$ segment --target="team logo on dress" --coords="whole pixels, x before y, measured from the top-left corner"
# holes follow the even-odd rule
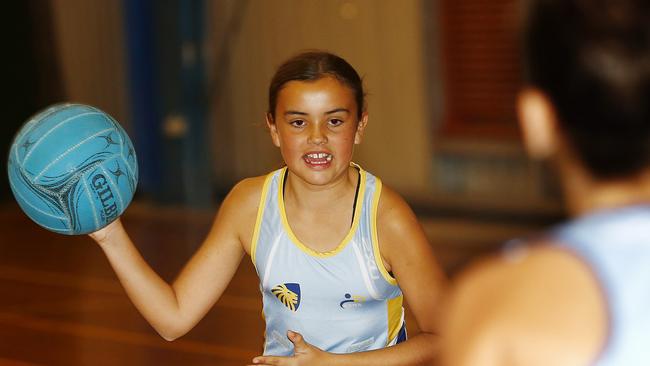
[[[347,299],[340,302],[340,307],[344,309],[357,308],[362,306],[365,301],[365,297],[361,296],[352,296],[351,294],[347,293],[343,296]]]
[[[301,299],[300,294],[300,288],[299,284],[295,283],[286,283],[275,286],[270,291],[277,297],[279,301],[292,311],[296,312],[300,304]]]

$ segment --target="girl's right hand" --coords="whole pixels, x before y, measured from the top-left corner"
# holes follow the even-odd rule
[[[119,216],[117,219],[106,226],[92,233],[88,234],[94,241],[101,245],[109,241],[111,236],[118,231],[123,229]]]

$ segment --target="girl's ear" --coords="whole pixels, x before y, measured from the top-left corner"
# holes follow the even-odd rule
[[[358,123],[356,132],[355,133],[354,143],[359,145],[362,141],[364,132],[368,122],[368,113],[364,111]]]
[[[272,140],[275,146],[280,147],[280,140],[276,125],[272,115],[269,113],[267,113],[265,118],[266,120],[266,124],[270,132]]]
[[[519,93],[517,103],[519,121],[523,136],[523,139],[528,153],[532,158],[541,159],[545,159],[551,156],[557,151],[559,144],[559,134],[555,110],[550,100],[542,91],[532,88],[526,88]]]

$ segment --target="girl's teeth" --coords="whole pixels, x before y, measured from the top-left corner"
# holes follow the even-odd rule
[[[308,158],[310,163],[315,164],[322,164],[327,163],[332,161],[333,157],[331,154],[325,153],[311,153],[304,156],[307,160]]]
[[[310,158],[317,159],[321,159],[326,158],[331,160],[331,155],[326,153],[311,153],[313,154],[308,154],[306,155]]]

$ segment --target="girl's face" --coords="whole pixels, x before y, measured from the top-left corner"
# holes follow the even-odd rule
[[[324,77],[315,81],[290,81],[279,91],[276,106],[274,120],[267,116],[267,121],[274,144],[279,147],[284,160],[290,171],[310,184],[325,185],[343,176],[347,171],[351,161],[354,145],[361,143],[363,132],[367,122],[367,113],[363,113],[361,120],[357,118],[357,107],[353,91],[333,77]]]

